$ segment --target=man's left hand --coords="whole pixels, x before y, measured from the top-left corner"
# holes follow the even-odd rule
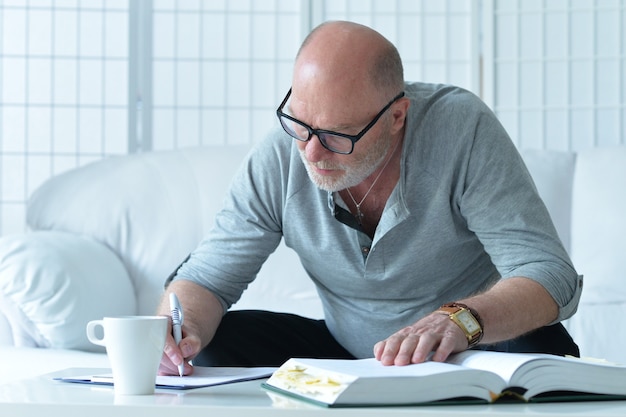
[[[386,339],[377,343],[374,347],[374,356],[384,365],[396,365],[400,366],[423,362],[429,359],[430,353],[434,352],[430,360],[444,362],[451,353],[460,352],[466,350],[468,346],[468,341],[463,331],[445,314],[434,312],[418,321],[412,325],[404,328],[393,334]]]

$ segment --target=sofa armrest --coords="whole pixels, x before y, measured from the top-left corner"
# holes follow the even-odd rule
[[[6,236],[0,239],[0,314],[5,316],[1,321],[9,324],[12,341],[0,341],[0,345],[12,344],[18,346],[58,348],[103,351],[100,347],[91,344],[86,338],[85,327],[88,321],[101,318],[106,315],[123,315],[136,314],[136,297],[128,274],[120,260],[105,246],[92,239],[62,232],[40,231],[21,235]]]

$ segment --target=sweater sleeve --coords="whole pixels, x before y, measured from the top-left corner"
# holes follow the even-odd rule
[[[559,306],[558,321],[570,318],[576,311],[582,288],[582,277],[577,274],[567,253],[559,238],[549,214],[520,155],[502,126],[486,106],[478,117],[471,147],[464,157],[464,169],[458,203],[470,229],[477,235],[503,279],[520,276],[532,279],[544,286]]]
[[[242,293],[254,279],[269,255],[276,249],[282,238],[282,205],[286,165],[281,153],[286,147],[273,145],[278,142],[274,134],[270,134],[268,138],[255,147],[238,171],[232,182],[221,211],[217,214],[213,228],[179,268],[174,279],[184,279],[192,281],[208,289],[217,297],[225,311],[240,298]]]

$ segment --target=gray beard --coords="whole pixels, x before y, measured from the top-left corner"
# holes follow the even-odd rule
[[[319,188],[328,192],[335,192],[358,185],[373,173],[383,162],[389,151],[390,147],[391,138],[379,138],[375,143],[371,151],[366,154],[352,166],[341,164],[336,164],[318,163],[319,167],[344,170],[345,174],[339,178],[331,179],[326,178],[316,173],[312,168],[311,164],[306,158],[304,151],[299,148],[299,153],[302,161],[312,182]]]

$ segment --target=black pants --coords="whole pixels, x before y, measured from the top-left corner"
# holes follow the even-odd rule
[[[339,344],[329,332],[323,320],[314,320],[290,314],[251,310],[229,312],[224,316],[213,340],[193,361],[196,366],[278,366],[291,357],[354,359],[352,355]],[[579,356],[578,348],[561,323],[552,326],[544,327],[516,339],[491,345],[480,345],[478,349],[510,352],[547,353]]]

